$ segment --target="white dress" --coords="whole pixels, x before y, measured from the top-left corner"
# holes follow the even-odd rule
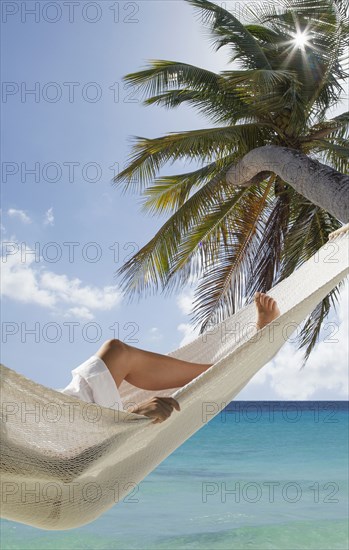
[[[63,389],[57,390],[84,401],[97,404],[101,406],[118,410],[123,410],[123,404],[116,384],[109,370],[103,360],[97,356],[93,355],[88,359],[76,368],[72,370],[72,381]]]

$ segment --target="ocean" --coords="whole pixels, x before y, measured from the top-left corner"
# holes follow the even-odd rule
[[[167,550],[191,549],[206,550],[273,550],[345,550],[349,547],[348,502],[348,402],[340,401],[282,401],[234,401],[164,461],[125,498],[93,523],[77,529],[65,531],[47,531],[5,520],[1,521],[1,550],[79,549],[104,550],[114,549]]]

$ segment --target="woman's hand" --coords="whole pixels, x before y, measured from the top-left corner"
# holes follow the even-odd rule
[[[170,397],[154,397],[134,407],[129,411],[134,413],[147,416],[154,419],[153,423],[160,423],[169,418],[172,413],[174,408],[178,411],[180,411],[180,407],[178,402],[174,398]]]

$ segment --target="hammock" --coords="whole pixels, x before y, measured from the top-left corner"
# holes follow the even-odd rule
[[[186,385],[177,389],[152,392],[137,389],[124,381],[120,387],[120,394],[124,404],[130,401],[138,402],[154,395],[171,395],[180,402],[181,412],[176,411],[163,423],[153,424],[151,419],[145,416],[104,408],[92,403],[87,403],[36,383],[1,364],[2,392],[1,514],[4,518],[44,529],[64,530],[78,527],[93,521],[132,491],[140,481],[194,433],[223,409],[273,356],[316,306],[348,274],[348,232],[343,232],[323,247],[289,277],[276,285],[268,293],[277,300],[282,315],[259,331],[255,330],[255,304],[251,303],[181,348],[171,352],[171,356],[198,363],[215,363],[210,368]]]

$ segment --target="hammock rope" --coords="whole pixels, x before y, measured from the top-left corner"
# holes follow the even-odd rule
[[[346,225],[344,229],[286,279],[275,286],[267,293],[277,300],[282,315],[258,332],[255,328],[255,307],[252,303],[208,330],[188,344],[167,354],[188,361],[214,365],[183,387],[151,392],[138,389],[124,381],[119,389],[124,405],[147,399],[153,395],[173,396],[180,403],[181,411],[176,411],[163,423],[153,424],[149,417],[105,408],[92,403],[87,403],[37,383],[1,364],[1,514],[4,518],[48,530],[67,530],[90,523],[125,497],[150,472],[194,433],[221,411],[277,352],[323,298],[349,273],[348,255],[349,233]]]

